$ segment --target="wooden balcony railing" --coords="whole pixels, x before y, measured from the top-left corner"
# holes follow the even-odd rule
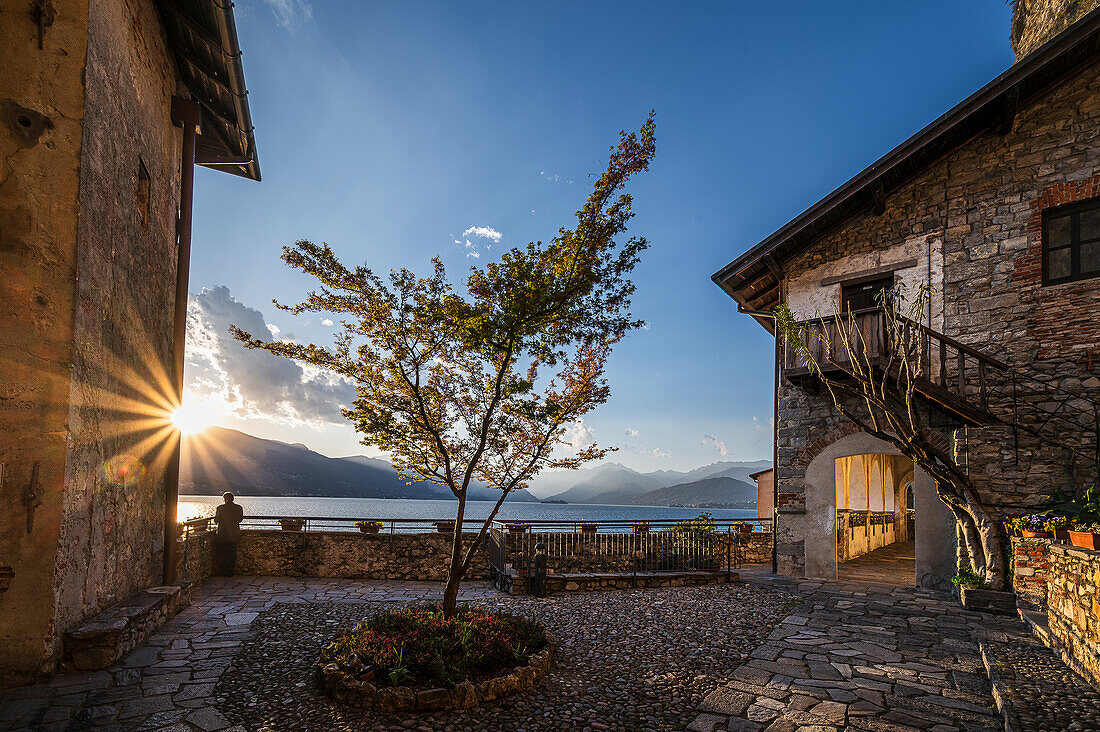
[[[887,316],[880,307],[845,314],[810,320],[800,323],[803,341],[826,376],[834,378],[852,370],[848,349],[844,342],[846,332],[852,334],[851,350],[863,364],[869,364],[874,368],[890,368],[899,340],[913,350],[920,366],[920,374],[916,382],[917,392],[971,423],[984,424],[1001,421],[988,412],[993,372],[1008,372],[1008,365],[975,349],[912,320],[895,316],[904,330],[901,339],[894,338],[887,326]],[[810,369],[799,350],[789,345],[784,349],[783,366],[785,376],[794,381],[810,376]],[[848,328],[849,316],[853,322],[853,329]]]

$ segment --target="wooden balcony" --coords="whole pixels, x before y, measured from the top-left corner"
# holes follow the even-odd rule
[[[1001,423],[1001,419],[989,412],[989,399],[992,380],[1008,373],[1008,365],[914,321],[899,318],[904,328],[911,329],[901,341],[909,343],[920,359],[921,374],[915,381],[915,391],[952,421],[959,420],[968,425],[979,426]],[[824,376],[831,379],[850,378],[852,367],[844,340],[846,328],[838,324],[836,315],[803,322],[803,338],[815,361],[823,367]],[[896,369],[897,360],[885,313],[879,308],[851,312],[859,338],[853,337],[852,350],[881,374],[884,369]],[[809,387],[819,383],[819,376],[811,373],[798,350],[789,346],[784,349],[783,375],[794,383]],[[849,318],[844,314],[842,324]]]

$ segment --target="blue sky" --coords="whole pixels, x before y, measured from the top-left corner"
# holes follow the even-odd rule
[[[295,302],[312,284],[280,261],[281,246],[301,238],[327,242],[349,262],[365,262],[379,272],[402,265],[425,272],[429,258],[439,253],[454,275],[508,247],[551,237],[560,226],[570,226],[620,129],[638,128],[651,108],[656,110],[658,151],[652,168],[632,183],[636,215],[630,229],[652,243],[636,273],[635,312],[649,323],[619,346],[608,368],[613,395],[583,426],[599,443],[620,446],[613,459],[641,470],[688,469],[718,460],[771,458],[772,339],[710,281],[709,275],[1011,65],[1010,8],[1003,0],[807,3],[458,3],[238,0],[237,19],[263,176],[260,184],[201,169],[197,176],[191,288],[193,324],[188,392],[219,402],[217,423],[338,455],[368,453],[334,410],[345,388],[307,369],[266,364],[233,350],[224,333],[225,322],[270,324],[278,336],[327,342],[334,331],[317,317],[297,319],[272,307],[271,299]]]

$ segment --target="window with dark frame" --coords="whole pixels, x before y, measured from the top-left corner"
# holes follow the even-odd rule
[[[880,292],[894,288],[894,277],[892,273],[890,275],[860,282],[842,284],[841,305],[841,312],[856,311],[874,308],[880,305],[876,298]]]
[[[1047,285],[1074,281],[1100,276],[1100,197],[1046,211],[1043,215],[1042,247],[1043,251],[1043,282]]]

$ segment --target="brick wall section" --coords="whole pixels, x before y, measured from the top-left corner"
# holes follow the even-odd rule
[[[1048,557],[1052,539],[1025,539],[1014,536],[1011,540],[1012,554],[1013,588],[1021,604],[1031,610],[1043,610],[1047,608]]]
[[[931,283],[943,297],[944,334],[1007,362],[1022,373],[1037,375],[1094,399],[1100,399],[1100,358],[1087,359],[1100,341],[1100,278],[1042,288],[1036,222],[1046,207],[1100,195],[1100,65],[1095,64],[1019,112],[1008,134],[984,134],[937,162],[889,196],[882,216],[869,212],[853,217],[781,265],[789,276],[856,255],[875,254],[884,264],[896,258],[896,246],[916,236],[925,236],[930,247],[943,247],[943,279]],[[1069,492],[1096,479],[1094,474],[1072,463],[1066,451],[1023,435],[1016,452],[1011,428],[969,429],[964,443],[970,474],[980,495],[1000,518],[1001,507],[1038,506],[1055,488]],[[778,557],[781,574],[804,574],[803,516],[806,466],[817,451],[851,428],[822,396],[810,394],[783,377],[779,388],[778,469],[780,499]],[[1026,393],[1020,420],[1037,427],[1044,417],[1040,407],[1057,405],[1058,394],[1040,389]],[[1092,424],[1061,428],[1054,436],[1091,457]],[[997,382],[990,406],[1000,414],[1011,415],[1010,384]],[[953,434],[944,433],[944,443],[953,443]],[[795,515],[783,513],[783,504],[790,506]]]
[[[1062,545],[1054,545],[1050,547],[1048,610],[1049,631],[1061,646],[1061,654],[1068,665],[1096,686],[1100,688],[1100,552]]]

